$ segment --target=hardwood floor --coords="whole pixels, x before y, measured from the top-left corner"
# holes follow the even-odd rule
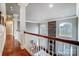
[[[5,56],[31,56],[26,49],[21,49],[20,44],[17,40],[13,39],[13,36],[11,35],[7,35],[6,38],[6,40],[3,53],[2,55]]]

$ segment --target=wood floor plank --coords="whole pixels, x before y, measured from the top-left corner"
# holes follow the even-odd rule
[[[2,55],[5,56],[31,56],[26,49],[21,49],[20,44],[17,40],[13,39],[13,36],[11,35],[7,35],[6,38],[6,40],[3,53]]]

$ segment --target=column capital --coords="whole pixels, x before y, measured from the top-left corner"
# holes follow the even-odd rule
[[[26,6],[30,3],[19,3],[17,4],[21,7],[28,7]]]

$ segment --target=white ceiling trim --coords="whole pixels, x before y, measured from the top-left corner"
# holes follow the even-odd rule
[[[28,3],[18,3],[17,5],[24,7],[26,7],[30,4]]]
[[[70,16],[72,17],[67,17],[61,18],[49,19],[47,19],[39,21],[35,20],[31,21],[32,20],[28,21],[28,20],[25,22],[34,23],[43,23],[52,21],[63,20],[68,19],[77,18],[77,16]]]

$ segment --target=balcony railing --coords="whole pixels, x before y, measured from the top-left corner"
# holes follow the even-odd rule
[[[78,52],[79,41],[71,40],[72,39],[68,40],[70,39],[65,39],[54,37],[48,36],[37,34],[26,32],[24,32],[25,38],[25,43],[27,44],[26,47],[29,52],[33,55],[42,56],[40,55],[45,56],[77,56],[77,52],[78,54],[77,50]]]

